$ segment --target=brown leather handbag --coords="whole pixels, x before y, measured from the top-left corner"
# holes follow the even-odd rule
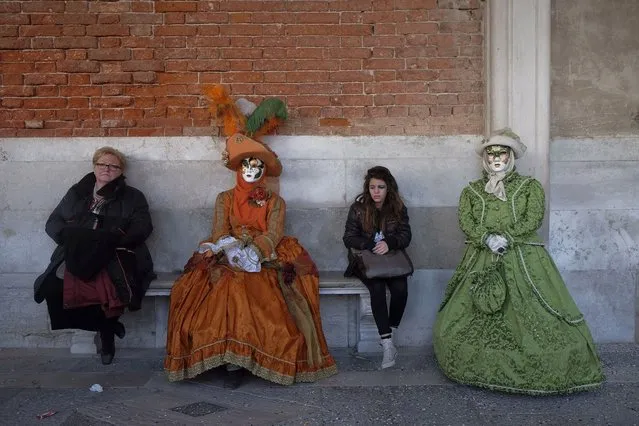
[[[403,249],[399,250],[392,250],[383,255],[376,254],[369,250],[362,250],[350,248],[350,254],[362,277],[370,279],[377,278],[387,278],[413,275],[414,269],[411,259]]]

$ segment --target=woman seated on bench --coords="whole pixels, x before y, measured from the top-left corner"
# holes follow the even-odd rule
[[[124,156],[120,151],[110,147],[104,147],[97,150],[93,157],[93,171],[72,186],[50,216],[46,224],[46,232],[58,245],[51,257],[51,262],[46,270],[35,282],[35,302],[40,303],[46,298],[52,329],[80,329],[100,332],[102,364],[111,364],[115,353],[114,334],[123,339],[125,333],[125,327],[118,319],[127,306],[131,311],[140,309],[142,299],[150,283],[155,277],[152,260],[145,241],[151,234],[153,227],[146,199],[142,192],[126,184],[123,172],[127,163]]]
[[[187,264],[184,274],[176,281],[171,292],[166,356],[164,364],[169,380],[174,381],[192,377],[223,364],[228,372],[224,386],[234,389],[240,385],[244,369],[259,377],[286,386],[297,381],[310,382],[335,374],[337,370],[333,358],[329,353],[322,329],[319,305],[319,277],[314,262],[295,238],[283,236],[286,208],[284,200],[263,186],[266,175],[279,176],[282,168],[278,157],[263,144],[240,133],[235,133],[226,142],[225,165],[236,172],[236,187],[219,194],[215,204],[212,233],[199,247]],[[216,89],[225,100],[213,100],[225,104],[226,111],[235,110],[222,89]],[[227,116],[227,120],[242,121],[242,117]],[[265,113],[258,108],[253,114]]]

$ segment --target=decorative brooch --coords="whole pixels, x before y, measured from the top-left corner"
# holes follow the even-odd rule
[[[249,194],[249,203],[256,207],[263,207],[271,196],[271,192],[262,186],[258,186],[252,190]]]

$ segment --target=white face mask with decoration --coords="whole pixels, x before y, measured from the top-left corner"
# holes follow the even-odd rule
[[[500,145],[494,145],[486,148],[484,152],[485,158],[487,163],[490,170],[494,172],[501,172],[507,169],[510,159],[511,151],[508,147]]]
[[[265,169],[265,165],[263,161],[257,158],[253,157],[249,157],[242,160],[241,166],[242,170],[241,169],[243,179],[248,183],[253,183],[259,180],[263,175]]]

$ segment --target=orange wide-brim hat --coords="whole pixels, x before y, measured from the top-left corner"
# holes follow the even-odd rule
[[[250,157],[258,158],[264,162],[266,166],[266,175],[275,177],[280,176],[282,169],[282,165],[277,155],[264,144],[258,141],[252,139],[245,135],[236,133],[226,140],[226,151],[223,155],[224,164],[228,168],[235,171],[239,168],[243,159]]]

